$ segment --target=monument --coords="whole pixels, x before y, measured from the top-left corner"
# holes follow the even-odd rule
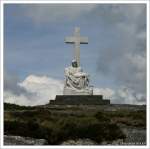
[[[50,104],[57,105],[62,105],[66,104],[71,105],[80,105],[78,104],[87,105],[93,105],[106,104],[110,104],[110,100],[103,100],[103,96],[101,95],[93,95],[93,88],[89,83],[89,74],[85,73],[81,67],[80,64],[80,44],[88,44],[88,39],[89,38],[80,36],[80,28],[76,26],[73,36],[65,38],[65,43],[74,44],[74,57],[72,61],[71,66],[65,68],[65,81],[64,86],[63,95],[56,95],[56,99],[54,100],[50,100]]]
[[[65,42],[68,43],[74,44],[74,59],[72,61],[72,65],[69,67],[65,69],[65,76],[66,78],[64,88],[64,92],[63,90],[64,95],[92,95],[93,93],[93,89],[90,85],[89,87],[89,75],[83,71],[80,65],[80,44],[87,44],[88,42],[88,38],[86,37],[81,37],[80,34],[80,28],[76,27],[74,32],[74,36],[65,38]]]

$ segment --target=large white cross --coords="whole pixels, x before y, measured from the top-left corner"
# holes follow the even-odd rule
[[[88,44],[88,37],[81,37],[80,34],[80,28],[78,27],[76,27],[74,32],[74,36],[68,37],[65,38],[65,43],[69,43],[74,44],[74,57],[77,62],[78,68],[80,65],[80,44]]]

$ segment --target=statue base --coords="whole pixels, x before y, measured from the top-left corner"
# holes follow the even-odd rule
[[[64,87],[63,95],[93,95],[93,89],[89,88],[78,90],[73,89],[68,87]]]
[[[106,99],[104,100],[102,95],[56,95],[56,96],[55,100],[50,100],[50,105],[106,105],[110,104],[110,100]]]

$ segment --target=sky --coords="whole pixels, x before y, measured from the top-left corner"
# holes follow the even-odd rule
[[[89,40],[89,44],[84,44],[80,46],[81,60],[81,66],[86,73],[90,74],[90,84],[94,86],[94,94],[103,94],[105,98],[110,98],[112,103],[125,104],[146,104],[146,4],[5,4],[4,9],[4,98],[5,102],[15,103],[22,105],[38,105],[47,103],[51,99],[55,99],[55,94],[62,94],[64,78],[64,69],[69,66],[73,58],[73,45],[64,43],[64,38],[73,34],[75,27],[80,27],[81,36],[87,36]]]

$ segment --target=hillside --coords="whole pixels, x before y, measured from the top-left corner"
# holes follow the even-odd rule
[[[115,144],[136,144],[138,145],[145,144],[146,140],[146,106],[126,105],[109,105],[87,106],[78,105],[80,106],[73,105],[75,106],[63,105],[59,106],[55,105],[47,105],[31,107],[20,106],[12,104],[4,103],[4,129],[5,135],[10,135],[19,136],[30,137],[38,139],[45,139],[49,145],[54,145],[63,144],[69,140],[73,140],[75,141],[80,139],[83,140],[88,139],[100,145],[103,144],[113,144],[115,141]]]

